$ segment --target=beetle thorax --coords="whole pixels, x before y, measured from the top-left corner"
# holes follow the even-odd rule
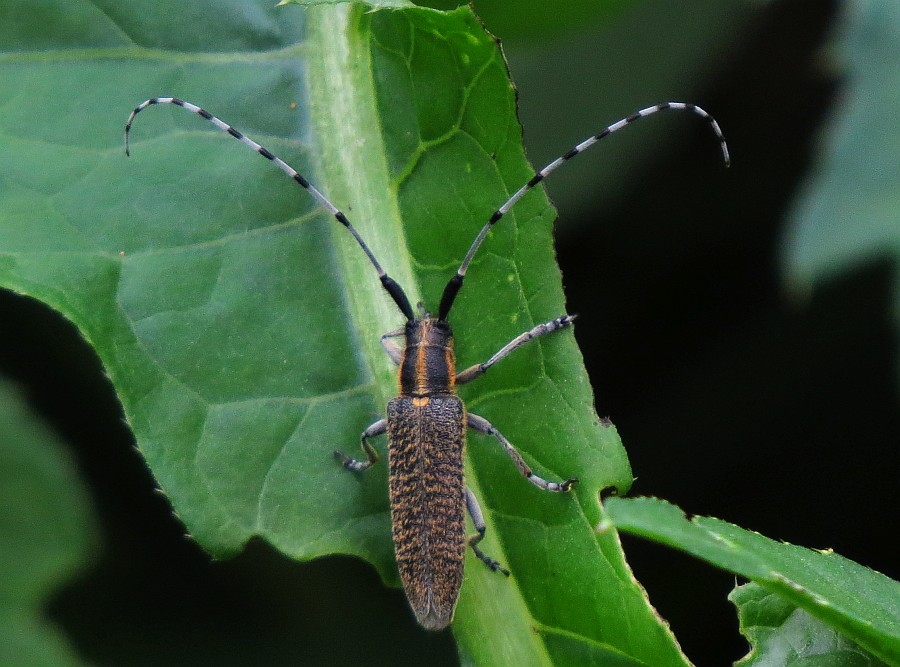
[[[424,397],[440,395],[455,394],[455,360],[452,331],[448,323],[429,316],[407,322],[405,334],[405,347],[399,371],[399,395]]]

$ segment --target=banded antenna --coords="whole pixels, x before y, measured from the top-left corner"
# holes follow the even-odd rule
[[[297,171],[267,149],[246,136],[231,126],[202,108],[191,103],[174,97],[157,97],[142,102],[132,111],[125,125],[125,145],[126,155],[130,155],[129,135],[132,124],[137,114],[150,106],[160,104],[172,104],[186,109],[202,117],[273,163],[304,189],[340,223],[351,233],[374,267],[383,286],[408,321],[414,320],[415,316],[407,296],[400,285],[385,272],[366,243],[344,214],[329,199],[313,186]]]
[[[688,111],[698,114],[709,123],[719,143],[726,168],[730,165],[730,156],[724,136],[716,120],[702,108],[693,104],[680,102],[667,102],[642,109],[608,126],[598,133],[584,140],[534,174],[532,178],[511,196],[500,208],[496,210],[474,240],[456,273],[446,285],[441,299],[438,314],[438,320],[446,320],[458,293],[462,286],[466,273],[473,258],[491,229],[522,197],[539,183],[548,175],[568,161],[609,135],[643,118],[661,111],[671,110]]]
[[[667,102],[642,109],[608,126],[598,133],[586,139],[539,171],[494,212],[474,240],[456,273],[448,282],[443,292],[439,306],[438,320],[446,321],[455,299],[463,284],[466,273],[475,255],[493,226],[526,194],[551,173],[568,161],[609,135],[643,118],[665,110],[690,111],[700,116],[709,123],[719,142],[722,155],[726,167],[730,165],[730,156],[723,134],[716,120],[702,108],[693,104],[680,102]],[[125,126],[125,141],[126,155],[130,155],[129,133],[136,115],[149,106],[160,104],[172,104],[187,109],[207,120],[220,129],[272,162],[305,190],[351,233],[375,269],[383,286],[408,321],[415,321],[415,316],[407,296],[399,284],[385,272],[366,243],[344,214],[328,198],[312,185],[296,170],[265,148],[223,121],[195,104],[173,97],[158,97],[147,100],[136,107],[129,117]]]

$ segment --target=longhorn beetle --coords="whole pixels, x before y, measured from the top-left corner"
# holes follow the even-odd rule
[[[401,286],[388,276],[356,229],[336,206],[292,167],[234,128],[194,104],[172,97],[157,97],[141,103],[132,112],[125,126],[125,148],[129,155],[129,131],[137,113],[154,104],[173,104],[192,111],[266,158],[293,179],[350,232],[374,268],[381,283],[407,321],[404,326],[381,336],[382,346],[398,368],[400,394],[387,404],[387,415],[364,430],[360,437],[365,460],[354,459],[340,451],[333,452],[345,469],[362,472],[380,459],[368,440],[387,433],[391,519],[396,558],[405,593],[421,626],[435,631],[444,628],[451,622],[462,582],[464,554],[467,544],[491,570],[510,573],[478,547],[487,530],[477,499],[465,485],[463,473],[466,428],[495,437],[523,476],[538,488],[553,492],[568,492],[578,479],[573,477],[561,482],[548,481],[535,474],[510,442],[487,419],[467,412],[455,388],[485,374],[492,366],[528,342],[571,325],[575,316],[563,315],[520,334],[487,360],[456,373],[454,341],[448,317],[473,258],[491,229],[519,199],[554,170],[601,139],[646,116],[665,110],[691,111],[707,121],[717,137],[726,166],[730,163],[727,145],[716,119],[694,104],[670,102],[644,108],[589,137],[539,171],[492,214],[471,245],[457,271],[444,288],[436,317],[420,307],[417,316]],[[467,539],[464,520],[466,508],[477,532]]]

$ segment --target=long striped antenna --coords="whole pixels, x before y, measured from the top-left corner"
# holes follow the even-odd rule
[[[397,282],[387,275],[363,239],[344,214],[326,197],[293,168],[268,150],[223,121],[200,107],[178,98],[170,97],[159,97],[145,100],[135,108],[130,115],[125,126],[125,145],[126,155],[130,155],[129,133],[136,115],[149,106],[161,104],[172,104],[189,110],[205,119],[273,163],[304,189],[340,223],[351,233],[374,267],[383,286],[406,318],[411,321],[415,319],[414,313],[406,294]]]
[[[511,196],[500,208],[495,211],[475,239],[456,273],[446,285],[441,300],[438,313],[438,320],[445,320],[463,283],[465,275],[474,256],[492,227],[528,192],[532,189],[548,175],[565,163],[607,136],[643,118],[665,110],[689,111],[697,114],[709,123],[719,142],[722,155],[726,168],[730,165],[729,151],[723,134],[716,120],[702,108],[693,104],[680,102],[667,102],[642,109],[610,125],[597,134],[586,139],[536,173],[531,179]]]

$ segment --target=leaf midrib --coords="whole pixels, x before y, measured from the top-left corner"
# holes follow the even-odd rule
[[[371,36],[360,9],[354,6],[341,5],[308,9],[308,45],[316,44],[321,70],[311,66],[308,72],[311,118],[315,135],[337,138],[338,148],[354,145],[366,147],[365,169],[358,170],[357,181],[368,183],[372,192],[385,193],[391,215],[382,217],[376,213],[377,202],[354,199],[353,178],[349,178],[347,154],[333,146],[320,147],[319,160],[322,186],[339,208],[341,199],[354,202],[352,221],[386,270],[403,287],[412,304],[420,300],[420,288],[415,278],[399,208],[396,185],[389,175],[368,43]],[[360,357],[378,381],[383,406],[396,390],[396,372],[377,341],[381,333],[394,329],[402,318],[398,316],[396,307],[384,293],[371,267],[353,239],[338,225],[333,225],[336,253],[344,271],[348,293],[347,307],[359,333]],[[510,615],[507,621],[526,625],[515,634],[531,638],[527,645],[519,643],[520,664],[553,664],[544,642],[531,628],[533,619],[519,587],[512,578],[509,583],[514,591],[522,615]],[[351,91],[353,104],[328,107],[321,100],[334,101],[325,95],[325,89]],[[476,496],[481,496],[476,477],[467,474],[467,483]],[[491,510],[487,507],[485,514],[488,531],[499,537],[491,523]],[[353,68],[344,68],[340,64],[348,55],[356,58]],[[466,633],[471,628],[456,621],[453,633]],[[363,159],[358,151],[353,153],[352,163]],[[510,657],[498,652],[496,658]],[[479,641],[479,637],[470,637],[468,641]],[[372,121],[363,120],[368,115]]]

